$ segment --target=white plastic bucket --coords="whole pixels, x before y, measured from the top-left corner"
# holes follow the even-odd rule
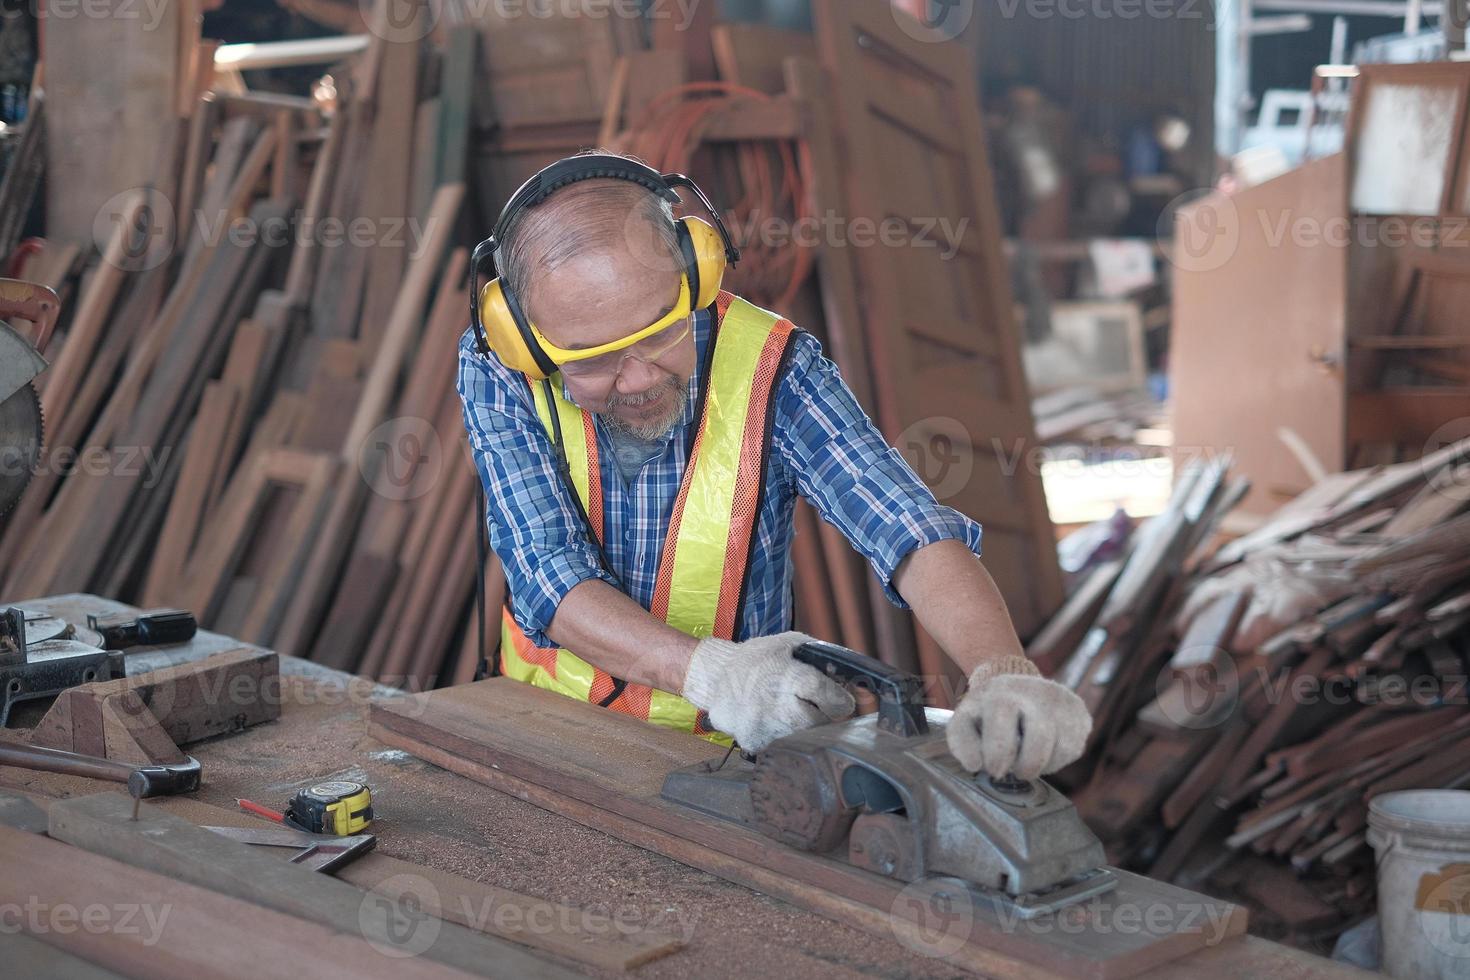
[[[1382,931],[1383,971],[1400,980],[1463,980],[1470,977],[1470,792],[1459,790],[1412,790],[1383,794],[1370,800],[1367,839],[1376,851],[1379,919]]]

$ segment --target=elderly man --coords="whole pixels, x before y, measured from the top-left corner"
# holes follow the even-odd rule
[[[459,385],[469,437],[487,493],[490,540],[506,571],[509,600],[502,622],[501,669],[512,678],[754,751],[795,730],[844,718],[855,710],[849,692],[791,654],[808,637],[792,630],[791,545],[795,499],[802,495],[868,559],[892,603],[908,607],[970,680],[947,734],[952,752],[969,770],[1031,778],[1078,758],[1092,722],[1074,693],[1040,675],[1024,654],[997,588],[979,559],[981,527],[941,505],[872,424],[816,340],[787,321],[719,289],[726,263],[739,257],[708,201],[690,181],[611,154],[587,154],[558,162],[517,191],[476,257],[492,250],[498,278],[477,292],[475,324],[461,345]],[[694,217],[674,219],[679,186],[695,192],[719,227]]]

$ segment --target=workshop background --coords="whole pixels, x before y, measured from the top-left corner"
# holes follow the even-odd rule
[[[0,61],[0,274],[55,291],[5,283],[0,399],[0,608],[71,594],[193,614],[201,630],[415,693],[471,683],[496,644],[505,579],[494,559],[477,569],[477,487],[453,382],[470,300],[467,259],[517,185],[549,161],[597,146],[695,177],[717,202],[745,255],[725,286],[817,335],[872,418],[941,499],[984,524],[984,554],[1033,661],[1082,695],[1096,717],[1087,756],[1057,778],[1116,866],[1248,909],[1250,935],[1375,969],[1396,934],[1435,954],[1390,964],[1399,976],[1470,976],[1470,807],[1461,793],[1432,797],[1444,873],[1387,888],[1385,834],[1371,801],[1394,791],[1470,787],[1470,82],[1465,0],[244,0],[4,0]],[[963,680],[911,616],[892,607],[860,557],[803,503],[794,550],[798,627],[923,677],[930,705],[952,707]],[[51,935],[41,939],[123,974],[125,959]],[[0,786],[35,789],[32,772],[0,766]],[[485,576],[489,627],[476,619],[477,574]],[[80,618],[83,604],[34,607]]]

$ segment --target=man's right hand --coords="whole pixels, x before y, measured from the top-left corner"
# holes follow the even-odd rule
[[[856,709],[854,698],[840,685],[817,669],[793,659],[795,649],[814,638],[796,631],[735,642],[712,638],[700,641],[690,659],[682,692],[686,699],[708,712],[713,727],[732,736],[745,752],[758,752],[775,740],[796,731],[850,717]]]

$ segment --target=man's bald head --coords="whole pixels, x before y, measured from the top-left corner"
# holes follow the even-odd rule
[[[684,264],[670,203],[637,183],[615,178],[591,178],[560,189],[538,205],[521,213],[505,234],[495,259],[506,289],[518,297],[524,312],[551,344],[568,349],[586,349],[612,344],[664,319],[678,308]],[[683,414],[695,357],[695,344],[685,325],[685,340],[650,362],[633,356],[618,363],[616,375],[564,376],[576,404],[607,417],[616,427],[648,439],[666,433]]]
[[[529,314],[538,285],[556,286],[557,273],[575,260],[601,254],[622,265],[628,257],[647,269],[648,274],[666,278],[682,266],[672,208],[667,201],[638,184],[615,178],[591,178],[558,190],[540,204],[523,211],[506,232],[494,259],[505,287],[520,299]]]

